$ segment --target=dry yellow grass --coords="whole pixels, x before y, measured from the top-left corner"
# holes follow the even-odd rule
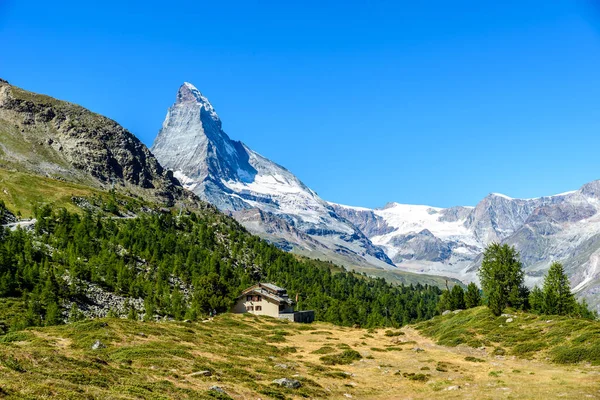
[[[515,399],[584,398],[600,398],[600,368],[582,365],[567,367],[544,362],[489,355],[487,350],[464,347],[442,347],[410,328],[401,329],[406,335],[391,338],[384,335],[383,329],[369,335],[363,330],[334,327],[329,325],[322,325],[317,328],[328,331],[332,335],[313,335],[310,331],[289,337],[287,345],[295,346],[299,349],[296,357],[303,362],[319,363],[320,355],[311,353],[324,346],[346,344],[368,357],[352,364],[338,367],[343,371],[352,374],[349,380],[321,378],[317,381],[332,394],[332,398],[345,398],[349,395],[358,399],[429,399],[433,398],[452,399],[511,398]],[[402,373],[430,374],[428,382],[412,381],[404,377]],[[372,349],[384,350],[390,346],[403,348],[401,351],[377,351]],[[484,362],[465,361],[468,356],[478,358]],[[417,352],[416,347],[425,350]],[[410,343],[402,345],[398,341]]]
[[[147,399],[162,398],[209,399],[216,395],[208,389],[213,385],[221,386],[230,397],[217,398],[252,399],[286,398],[379,399],[548,399],[554,398],[583,399],[600,397],[600,367],[587,365],[562,366],[545,361],[493,356],[485,349],[440,346],[410,327],[403,328],[396,336],[387,336],[385,328],[374,331],[340,327],[322,323],[299,325],[270,319],[236,315],[224,315],[205,323],[148,323],[109,319],[59,327],[37,328],[0,341],[0,398],[37,398],[44,396],[59,398]],[[352,349],[358,351],[363,358],[346,365],[326,365],[321,357]],[[303,385],[301,389],[284,389],[272,384],[272,380],[281,377],[299,379]],[[98,351],[91,351],[89,345],[100,338],[107,347]],[[194,377],[193,372],[206,369],[213,371],[211,377]]]

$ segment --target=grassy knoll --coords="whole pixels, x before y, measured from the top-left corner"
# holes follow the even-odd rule
[[[197,399],[226,398],[245,399],[324,398],[343,399],[349,396],[360,399],[434,398],[551,398],[561,395],[567,398],[597,396],[600,367],[581,364],[568,366],[513,357],[499,357],[480,349],[440,346],[410,327],[402,329],[403,335],[390,336],[384,331],[347,328],[321,323],[304,325],[251,316],[222,315],[209,322],[190,323],[178,322],[149,323],[118,319],[84,321],[69,325],[31,329],[0,336],[0,397],[11,399],[35,399],[44,397],[82,399]],[[284,388],[270,382],[283,377],[299,380],[303,386],[297,389]],[[98,339],[104,345],[95,351],[91,347]],[[226,394],[209,389],[215,385],[221,387]]]
[[[507,323],[508,317],[495,317],[486,307],[479,307],[444,316],[440,316],[417,325],[418,329],[424,334],[436,339],[438,344],[448,346],[456,346],[462,344],[477,348],[483,346],[490,348],[494,355],[526,358],[549,359],[557,363],[570,364],[588,362],[594,365],[600,365],[600,322],[559,316],[540,316],[532,314],[511,312],[512,321]]]

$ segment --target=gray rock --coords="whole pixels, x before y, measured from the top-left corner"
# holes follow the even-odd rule
[[[419,347],[416,347],[412,349],[414,351],[418,353],[419,352],[424,352],[425,350]]]
[[[292,389],[297,389],[301,387],[303,385],[297,380],[285,378],[281,378],[279,379],[273,380],[272,383],[281,386]]]
[[[443,316],[447,315],[451,313],[451,310],[445,310],[442,314]]]
[[[506,323],[510,323],[513,322],[513,318],[507,318],[506,321]]]
[[[212,376],[212,372],[208,370],[202,370],[204,371],[199,371],[191,373],[189,376],[191,377],[195,377],[202,376],[207,377]]]
[[[222,388],[221,387],[214,385],[216,386],[211,386],[209,389],[209,391],[215,391],[221,393],[226,394],[226,391]]]
[[[96,340],[92,345],[91,348],[92,350],[96,350],[106,348],[106,344],[105,346],[100,340]]]

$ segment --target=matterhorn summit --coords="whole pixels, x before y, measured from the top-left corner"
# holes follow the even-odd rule
[[[390,260],[380,248],[373,245],[367,237],[351,223],[337,215],[331,206],[305,185],[289,171],[250,149],[241,142],[232,140],[222,129],[222,123],[210,101],[193,85],[186,82],[178,90],[175,103],[171,106],[151,150],[163,166],[173,171],[174,175],[185,187],[223,211],[229,212],[251,231],[262,236],[287,250],[333,260],[348,266],[365,266],[381,268],[395,268]]]

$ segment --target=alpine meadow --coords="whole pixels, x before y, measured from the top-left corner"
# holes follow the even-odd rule
[[[0,33],[3,45],[0,87],[0,399],[507,399],[600,398],[600,166],[598,159],[598,7],[594,1],[533,4],[369,2],[191,2],[164,5],[157,2],[0,2]]]

